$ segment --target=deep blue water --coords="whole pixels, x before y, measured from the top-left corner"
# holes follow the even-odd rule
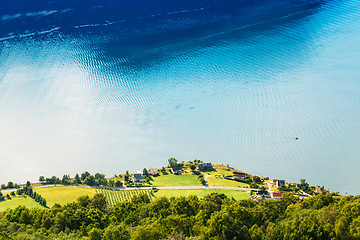
[[[71,174],[88,170],[103,172],[109,175],[165,165],[169,157],[185,160],[200,159],[217,163],[229,164],[241,170],[295,182],[304,177],[312,184],[324,185],[334,191],[360,193],[356,179],[360,153],[360,93],[360,46],[360,3],[356,1],[245,1],[229,0],[165,1],[161,0],[141,1],[77,1],[13,0],[0,2],[0,165],[0,182],[35,180],[40,176]]]

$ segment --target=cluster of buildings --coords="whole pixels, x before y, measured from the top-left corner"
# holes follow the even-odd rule
[[[142,174],[138,172],[138,173],[132,175],[132,179],[134,183],[141,183],[145,182],[144,178]],[[153,169],[149,169],[149,172],[148,170],[149,175],[155,177],[160,175],[159,172]]]
[[[257,191],[255,195],[251,197],[257,199],[280,199],[283,194],[283,192],[275,191],[268,191],[264,189],[260,189],[262,190]],[[196,169],[202,171],[210,171],[214,169],[211,163],[199,163],[196,165]],[[245,181],[247,176],[246,173],[238,172],[233,172],[233,176],[228,178],[235,180]],[[134,183],[140,183],[145,182],[143,175],[139,172],[137,173],[132,175],[132,179]],[[285,180],[277,179],[273,179],[273,184],[277,187],[286,186],[286,184]],[[171,173],[176,174],[178,174],[183,171],[183,168],[179,167],[177,168],[172,168],[170,169]],[[153,169],[149,169],[149,175],[155,177],[160,175],[158,171]],[[316,189],[316,193],[321,193],[323,190],[323,188],[317,187]],[[254,181],[258,180],[256,179],[261,179],[261,177],[257,176],[253,176]],[[297,184],[297,187],[301,188],[301,184]],[[269,178],[264,178],[267,179]]]

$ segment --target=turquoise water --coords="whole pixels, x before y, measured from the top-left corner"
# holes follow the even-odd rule
[[[76,24],[73,29],[53,25],[46,29],[6,33],[0,38],[0,154],[0,182],[35,180],[40,176],[72,174],[85,171],[105,173],[109,176],[120,173],[165,165],[169,157],[185,160],[201,159],[205,161],[228,164],[241,170],[294,182],[305,177],[310,184],[323,185],[333,191],[359,194],[360,188],[356,181],[359,167],[360,147],[360,2],[351,1],[329,1],[315,7],[297,8],[265,18],[252,17],[251,11],[245,20],[222,12],[204,26],[196,26],[200,33],[176,32],[175,36],[165,38],[162,31],[150,34],[125,41],[113,28],[101,24],[102,34],[95,24]],[[2,15],[3,26],[12,23]],[[180,23],[187,25],[190,18],[183,18]],[[265,7],[260,15],[266,12]]]

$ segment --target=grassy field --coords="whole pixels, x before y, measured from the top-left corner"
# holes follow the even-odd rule
[[[235,181],[233,180],[224,179],[217,176],[209,176],[208,178],[207,176],[208,185],[211,186],[220,186],[237,187],[249,187],[249,184],[244,183]]]
[[[190,189],[182,190],[164,189],[160,189],[159,191],[155,193],[155,196],[158,197],[166,196],[167,197],[174,197],[195,195],[199,197],[204,197],[204,196],[213,192],[218,193],[222,193],[228,196],[229,198],[234,197],[234,199],[238,200],[242,199],[246,199],[250,198],[250,194],[244,191],[231,190],[223,189]]]
[[[225,175],[225,176],[229,175],[233,175],[233,173],[234,169],[232,169],[223,165],[215,164],[214,165],[213,164],[214,170],[209,172],[211,176],[212,175]]]
[[[152,201],[155,197],[154,194],[153,194],[151,189],[147,190],[114,190],[100,189],[96,189],[96,193],[101,193],[105,195],[107,202],[109,205],[113,206],[117,203],[123,201],[130,201],[133,197],[138,195],[141,194],[146,194]]]
[[[96,192],[94,188],[89,188],[69,187],[51,187],[47,188],[33,189],[38,193],[47,200],[47,206],[51,207],[52,206],[56,203],[58,203],[62,205],[76,201],[78,197],[86,195],[91,196],[95,195]]]
[[[0,212],[4,212],[5,210],[10,209],[16,208],[16,207],[21,205],[25,206],[29,208],[43,208],[42,206],[33,199],[29,197],[28,197],[16,196],[18,197],[14,197],[10,200],[7,200],[3,202],[0,202]]]
[[[197,178],[199,176],[195,175],[189,174],[176,175],[172,174],[167,174],[169,175],[161,175],[157,177],[153,177],[151,182],[153,186],[201,186],[201,184]]]

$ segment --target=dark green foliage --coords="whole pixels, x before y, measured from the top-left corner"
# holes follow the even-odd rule
[[[49,239],[114,239],[238,239],[258,240],[273,239],[287,239],[291,240],[302,239],[360,239],[360,197],[347,197],[337,201],[331,194],[325,192],[313,197],[309,198],[302,201],[288,193],[283,195],[280,200],[269,200],[263,201],[245,200],[237,201],[228,198],[223,194],[212,193],[201,199],[195,196],[172,198],[161,197],[151,202],[147,195],[140,195],[129,201],[119,203],[113,207],[107,207],[104,195],[96,194],[93,198],[81,197],[75,202],[64,206],[56,205],[49,209],[29,209],[22,207],[7,211],[0,221],[0,239]]]
[[[17,193],[18,195],[25,194],[31,197],[32,198],[41,205],[45,207],[47,207],[47,203],[45,199],[39,194],[35,193],[31,187],[26,187],[26,186],[22,189],[17,190]]]
[[[204,178],[204,175],[200,174],[198,177],[198,179],[202,185],[206,185],[207,183]]]
[[[116,180],[115,183],[115,187],[122,187],[123,183],[119,180]]]
[[[52,178],[46,178],[45,180],[46,184],[60,184],[61,182],[58,177],[54,176],[50,177]]]
[[[130,238],[130,235],[126,228],[124,224],[120,224],[122,225],[110,225],[104,230],[104,234],[103,236],[105,240],[115,240],[113,239],[121,240],[125,240]]]
[[[30,187],[31,185],[30,181],[27,181],[26,184],[27,187]]]
[[[170,158],[168,159],[169,167],[172,168],[177,167],[177,163],[178,161],[174,158]]]
[[[91,186],[94,186],[95,184],[95,177],[91,175],[90,175],[86,177],[84,181],[84,184]]]
[[[314,187],[310,187],[308,183],[307,184],[305,179],[301,179],[300,182],[301,186],[300,189],[305,192],[312,195],[314,194],[314,189],[311,189]]]
[[[78,173],[77,173],[74,178],[73,183],[76,184],[81,184],[81,180]]]
[[[102,231],[96,228],[94,228],[90,230],[88,234],[90,240],[101,240],[102,238]]]
[[[61,179],[62,184],[67,185],[71,184],[70,180],[70,176],[68,175],[63,175],[62,181]]]
[[[40,176],[39,179],[40,182],[44,182],[45,181],[45,177],[44,176]]]
[[[146,177],[150,177],[150,175],[145,167],[143,170],[143,176]]]
[[[83,182],[86,178],[86,177],[90,176],[90,173],[86,171],[86,172],[81,174],[81,179]]]
[[[10,183],[9,181],[6,187],[7,188],[14,188],[14,183],[10,181]]]

